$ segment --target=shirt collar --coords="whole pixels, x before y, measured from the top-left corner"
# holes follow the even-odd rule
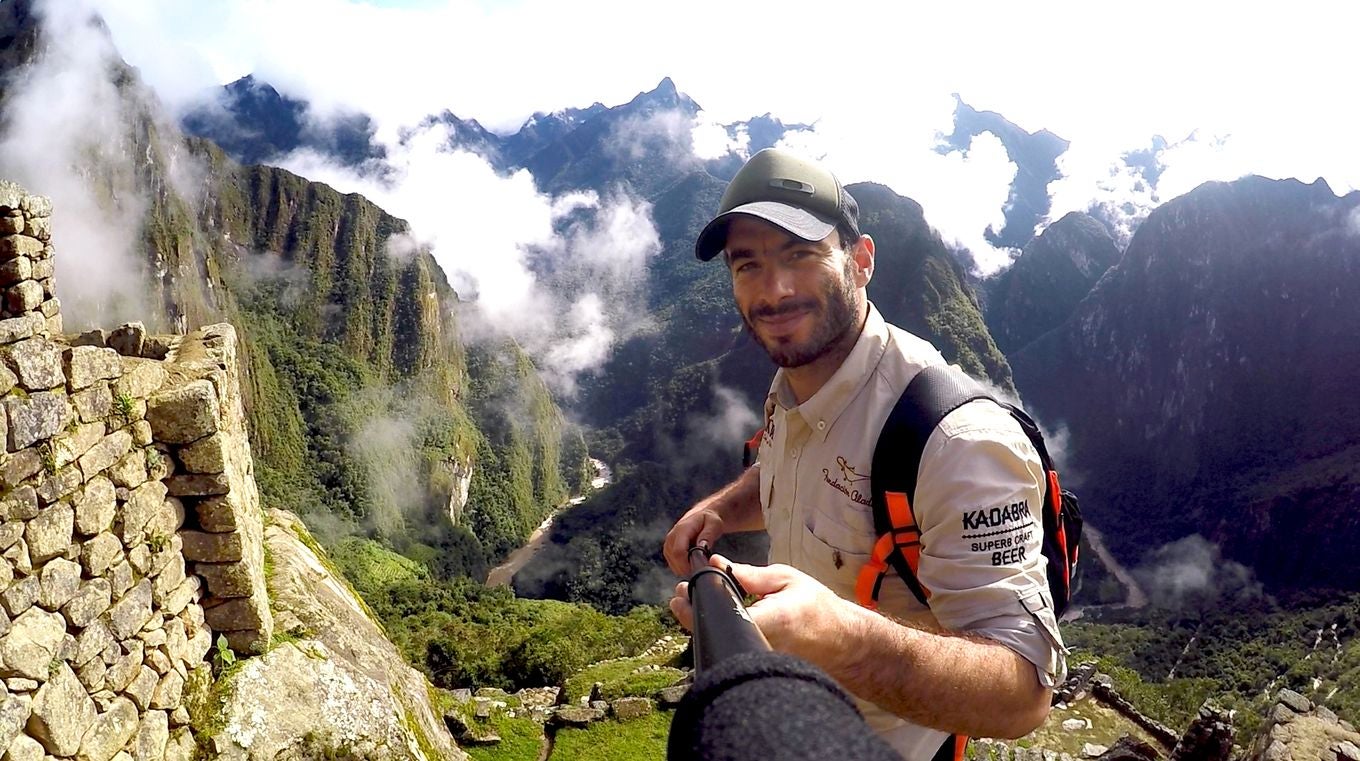
[[[824,440],[831,426],[867,382],[883,356],[890,341],[888,326],[873,304],[869,303],[868,316],[854,347],[833,375],[815,394],[800,405],[796,405],[783,368],[776,371],[767,400],[767,409],[772,403],[790,411],[795,410]]]

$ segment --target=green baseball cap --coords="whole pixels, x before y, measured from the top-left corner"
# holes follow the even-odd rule
[[[823,240],[842,223],[858,236],[858,205],[831,172],[818,163],[772,147],[753,155],[731,180],[722,198],[717,216],[707,224],[696,241],[695,252],[698,260],[709,261],[725,248],[728,227],[734,215],[748,215],[770,222],[798,238],[809,241]]]

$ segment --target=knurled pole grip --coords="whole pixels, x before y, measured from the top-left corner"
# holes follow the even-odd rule
[[[749,616],[742,601],[743,595],[738,585],[728,572],[710,565],[707,550],[701,546],[689,549],[690,571],[688,593],[693,612],[693,641],[696,672],[703,672],[725,659],[737,654],[771,650],[770,645]]]

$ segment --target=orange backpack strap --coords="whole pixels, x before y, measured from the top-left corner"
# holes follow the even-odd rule
[[[870,559],[861,570],[856,586],[857,601],[866,607],[876,609],[882,582],[890,569],[894,570],[922,604],[927,604],[931,593],[918,580],[917,573],[922,547],[922,535],[912,507],[921,457],[930,434],[949,413],[972,400],[991,398],[981,386],[964,374],[946,365],[926,367],[908,384],[889,415],[880,433],[873,455],[870,476],[876,540]]]
[[[931,761],[964,761],[966,749],[969,739],[967,736],[955,734],[950,736],[942,745],[935,755],[933,756]]]

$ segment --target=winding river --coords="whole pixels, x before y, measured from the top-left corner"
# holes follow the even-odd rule
[[[532,532],[527,543],[513,552],[504,563],[492,569],[489,573],[485,583],[488,587],[509,586],[514,576],[542,547],[548,541],[548,533],[555,518],[565,510],[580,504],[585,500],[585,496],[574,496],[547,516],[539,526]],[[601,461],[591,457],[590,461],[595,470],[596,475],[591,481],[592,490],[598,490],[608,485],[612,479],[612,474],[608,466]]]

